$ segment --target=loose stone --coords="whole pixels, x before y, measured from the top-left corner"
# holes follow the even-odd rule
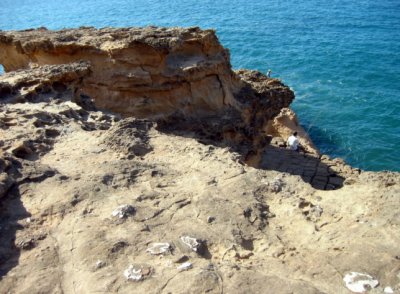
[[[194,266],[191,265],[193,264],[189,262],[185,262],[176,268],[180,271],[185,271],[190,269]]]
[[[129,216],[134,214],[135,213],[135,209],[133,206],[126,204],[118,207],[112,212],[112,216],[120,218],[125,218]]]
[[[125,276],[127,280],[134,281],[140,281],[150,276],[152,272],[152,268],[148,267],[144,267],[135,265],[130,265],[124,272],[124,276]]]
[[[347,288],[351,291],[355,293],[364,293],[369,290],[378,286],[379,284],[378,280],[376,280],[371,276],[370,275],[356,272],[352,272],[350,273],[345,275],[343,279]]]
[[[171,250],[171,245],[168,243],[153,243],[146,251],[153,255],[160,255],[169,253]]]

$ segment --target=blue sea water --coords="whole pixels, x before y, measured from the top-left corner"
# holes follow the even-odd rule
[[[274,76],[280,78],[296,92],[296,99],[292,106],[300,120],[322,152],[335,157],[342,157],[350,164],[368,170],[387,170],[400,171],[400,158],[398,151],[400,142],[400,0],[331,0],[327,1],[315,0],[300,1],[288,0],[261,0],[257,1],[241,0],[196,0],[172,0],[166,1],[144,0],[0,0],[0,30],[15,30],[44,26],[51,29],[85,26],[105,27],[144,26],[150,25],[165,26],[196,26],[215,29],[223,45],[230,48],[233,68],[257,69],[265,72],[271,68]]]

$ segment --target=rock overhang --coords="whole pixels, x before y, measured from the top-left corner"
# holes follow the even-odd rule
[[[98,29],[91,27],[53,31],[43,28],[20,31],[0,32],[0,63],[4,65],[6,72],[52,65],[70,64],[78,62],[85,62],[89,64],[90,70],[80,78],[79,83],[74,92],[75,97],[87,96],[92,98],[97,108],[140,118],[167,118],[171,115],[197,119],[211,115],[222,116],[235,112],[240,114],[242,121],[238,129],[246,129],[246,134],[240,137],[253,141],[264,133],[270,120],[291,103],[294,98],[293,92],[278,80],[269,78],[258,72],[242,70],[235,73],[231,68],[229,51],[220,44],[214,30],[202,30],[198,27],[184,28],[165,28],[152,26],[143,28],[106,28]]]

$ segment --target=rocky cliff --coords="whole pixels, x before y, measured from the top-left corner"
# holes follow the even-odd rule
[[[265,144],[265,131],[270,120],[291,103],[294,97],[293,92],[278,80],[267,78],[260,73],[247,71],[241,71],[234,73],[231,69],[228,50],[221,46],[214,31],[196,28],[182,29],[172,29],[150,27],[142,29],[135,28],[121,29],[102,29],[86,28],[57,31],[43,29],[14,32],[0,32],[0,62],[7,72],[17,70],[53,64],[66,64],[83,60],[89,64],[89,71],[79,79],[79,86],[75,87],[74,96],[76,100],[90,96],[98,109],[109,110],[125,116],[134,116],[140,118],[158,118],[183,117],[189,119],[198,119],[204,121],[203,117],[215,116],[218,122],[221,117],[226,117],[229,123],[216,133],[226,140],[246,141],[257,150],[260,143]],[[59,88],[68,87],[65,83],[59,82],[55,86]],[[53,86],[47,82],[49,88]],[[3,92],[8,90],[3,87]]]
[[[288,106],[294,97],[292,92],[278,80],[247,70],[231,71],[228,51],[220,45],[213,31],[154,28],[104,29],[83,28],[55,32],[44,29],[15,32],[0,32],[0,60],[7,72],[0,79],[0,293],[344,293],[357,292],[388,293],[400,291],[399,173],[370,173],[354,169],[338,159],[320,156]],[[298,130],[309,153],[296,153],[285,148],[284,142],[292,130]]]
[[[144,117],[168,115],[177,111],[190,115],[223,109],[227,104],[241,110],[248,108],[248,113],[254,113],[254,103],[264,103],[267,110],[274,115],[283,107],[287,107],[294,98],[293,93],[278,81],[269,79],[259,86],[256,93],[264,99],[254,99],[253,88],[244,92],[244,83],[231,70],[228,50],[221,46],[214,31],[196,28],[184,29],[171,29],[150,27],[142,29],[133,28],[125,29],[105,29],[83,28],[75,30],[49,31],[45,29],[0,33],[0,62],[7,72],[14,70],[49,64],[65,64],[82,60],[89,61],[91,66],[91,74],[84,77],[80,88],[76,95],[87,95],[93,98],[98,108],[111,110],[129,116]],[[261,82],[256,77],[252,82]]]

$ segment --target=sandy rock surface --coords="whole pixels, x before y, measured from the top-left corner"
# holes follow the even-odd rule
[[[387,172],[373,173],[352,168],[342,161],[311,153],[299,153],[288,150],[281,143],[285,129],[261,136],[262,132],[292,99],[279,82],[252,71],[239,71],[235,73],[242,86],[236,101],[250,97],[259,111],[252,112],[247,107],[241,112],[233,106],[213,110],[194,117],[176,115],[144,118],[130,117],[97,109],[92,97],[79,95],[86,79],[93,71],[93,64],[84,61],[60,65],[47,65],[8,73],[0,78],[0,293],[351,293],[350,289],[361,289],[368,293],[400,292],[400,174]],[[42,48],[44,43],[23,43],[23,48]],[[356,284],[357,277],[368,279],[372,286]],[[46,35],[50,44],[60,35]],[[1,32],[1,43],[10,34]],[[265,95],[275,95],[276,99],[264,100]],[[137,42],[154,43],[149,37]],[[168,41],[163,50],[174,48]]]
[[[342,280],[345,274],[352,271],[367,273],[379,281],[380,285],[400,289],[399,278],[399,174],[360,173],[350,184],[333,191],[316,190],[297,176],[272,170],[256,169],[239,163],[240,155],[223,146],[202,144],[195,138],[163,133],[152,127],[147,130],[146,139],[134,132],[125,135],[139,146],[144,145],[146,152],[138,155],[122,152],[126,148],[115,129],[136,124],[135,120],[125,119],[106,130],[85,130],[79,122],[70,121],[54,128],[60,128],[60,134],[46,145],[51,149],[35,161],[31,159],[35,153],[13,159],[23,166],[19,171],[22,175],[16,178],[16,183],[1,201],[1,276],[0,289],[2,293],[94,293],[98,292],[117,293],[244,293],[291,293],[295,288],[297,293],[348,293]],[[144,272],[140,281],[127,280],[123,273],[131,264]],[[165,254],[153,255],[146,250],[154,243],[168,243],[172,247]],[[135,209],[124,217],[113,216],[113,211],[122,205],[129,205]],[[196,239],[202,248],[196,252],[181,240],[185,236]],[[31,118],[11,128],[35,129]],[[184,272],[177,268],[185,262],[190,262],[193,267]],[[120,149],[109,145],[110,136],[114,136],[114,142],[121,142]],[[8,108],[9,115],[18,110],[18,104]],[[143,121],[137,121],[137,130],[143,125]],[[56,112],[55,106],[45,105]]]

